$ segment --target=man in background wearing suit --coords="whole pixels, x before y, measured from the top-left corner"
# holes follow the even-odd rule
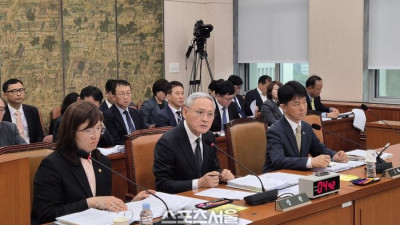
[[[25,140],[21,137],[17,128],[16,125],[10,122],[3,121],[3,116],[5,112],[5,102],[1,97],[0,99],[0,147],[12,145],[26,144]]]
[[[237,111],[236,103],[232,102],[234,97],[235,89],[233,84],[229,81],[218,81],[215,88],[215,93],[216,95],[214,99],[215,109],[215,116],[210,130],[214,132],[224,132],[224,125],[228,123],[229,121],[240,118],[239,114]]]
[[[287,169],[304,170],[308,168],[324,168],[328,166],[331,161],[344,162],[348,161],[347,155],[342,151],[336,152],[328,148],[323,144],[319,140],[314,133],[312,128],[308,123],[301,121],[305,116],[307,112],[307,103],[306,99],[307,93],[304,87],[299,83],[295,81],[291,81],[279,88],[278,93],[279,101],[284,112],[284,116],[268,130],[267,137],[267,146],[263,171],[264,173],[281,169]]]
[[[137,130],[144,129],[144,123],[142,118],[138,110],[129,107],[131,100],[131,87],[130,83],[124,80],[116,80],[114,88],[112,89],[112,93],[114,97],[114,104],[107,110],[103,113],[104,117],[104,123],[107,129],[111,134],[114,140],[114,143],[118,145],[124,145],[124,136],[129,134]]]
[[[7,104],[5,108],[5,112],[3,120],[14,123],[17,127],[21,136],[28,143],[33,143],[40,142],[44,139],[43,129],[41,125],[39,113],[37,108],[32,106],[23,104],[26,96],[24,87],[22,81],[15,79],[11,79],[4,82],[2,87],[4,95],[7,100]]]
[[[185,120],[172,129],[168,131],[160,138],[155,147],[153,172],[156,178],[156,190],[168,193],[177,193],[204,187],[217,187],[220,181],[225,182],[234,178],[232,172],[225,169],[220,173],[219,161],[216,153],[216,149],[206,144],[206,140],[214,142],[214,135],[208,131],[211,126],[214,116],[215,105],[211,96],[205,93],[195,92],[187,98],[185,107],[183,109],[183,115]]]
[[[262,106],[263,102],[267,100],[266,91],[267,93],[267,88],[270,82],[272,82],[272,81],[271,77],[267,75],[262,75],[264,76],[259,77],[258,84],[257,88],[254,89],[247,92],[245,98],[245,112],[247,116],[254,116],[250,108],[251,103],[255,100],[256,100],[256,106],[258,107],[258,111],[260,111]]]
[[[235,75],[231,75],[228,79],[234,86],[235,90],[234,97],[233,101],[236,103],[236,107],[239,114],[241,118],[245,118],[247,117],[245,112],[244,111],[245,105],[243,96],[240,95],[240,90],[243,83],[242,79],[239,76]]]
[[[110,108],[114,102],[112,92],[112,90],[115,85],[115,80],[113,79],[108,79],[105,85],[105,94],[106,98],[105,99],[101,104],[99,108],[102,112],[103,112]]]
[[[320,94],[322,90],[323,84],[322,78],[316,75],[312,75],[307,79],[306,84],[307,96],[308,112],[312,114],[319,114],[323,117],[337,118],[339,114],[339,110],[335,108],[330,107],[332,108],[326,107],[324,106],[321,101]]]
[[[167,91],[168,107],[163,108],[156,116],[155,119],[155,126],[158,127],[171,126],[175,127],[178,124],[183,120],[182,111],[182,107],[184,103],[185,97],[183,84],[178,81],[171,81],[167,87]]]

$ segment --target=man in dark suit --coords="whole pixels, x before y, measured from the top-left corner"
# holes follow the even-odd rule
[[[5,102],[1,97],[0,100],[0,147],[12,145],[26,144],[25,140],[21,137],[17,128],[15,124],[11,123],[12,122],[3,121],[3,116],[5,112]]]
[[[284,116],[268,130],[267,137],[267,147],[263,172],[268,172],[281,169],[289,169],[304,170],[308,168],[326,168],[332,160],[339,162],[348,162],[347,155],[342,151],[336,152],[328,148],[319,141],[309,124],[301,121],[307,113],[307,104],[306,99],[307,93],[304,87],[299,83],[295,81],[291,81],[279,88],[278,93],[279,101],[284,112]]]
[[[108,79],[105,85],[105,95],[106,97],[104,101],[100,104],[99,109],[103,112],[110,108],[114,102],[113,99],[112,90],[115,85],[115,80],[113,79]]]
[[[107,110],[103,113],[104,117],[104,123],[107,129],[111,134],[114,140],[114,144],[120,145],[124,144],[124,136],[129,134],[136,130],[144,129],[144,123],[142,118],[139,113],[136,109],[132,109],[129,105],[131,101],[131,86],[128,81],[122,80],[115,80],[115,86],[112,91],[114,98],[114,103],[112,107]]]
[[[233,85],[230,81],[220,81],[216,83],[215,92],[216,95],[214,99],[215,109],[215,116],[210,130],[214,132],[224,132],[224,125],[230,121],[236,119],[240,118],[238,111],[237,113],[237,108],[236,103],[232,102],[234,97],[235,89]]]
[[[40,142],[44,139],[43,129],[41,125],[39,113],[37,108],[32,106],[23,104],[25,97],[25,89],[21,80],[15,79],[11,79],[4,82],[2,89],[3,89],[4,95],[7,100],[7,104],[5,108],[5,112],[3,120],[10,122],[15,123],[21,136],[28,143]]]
[[[235,92],[233,100],[236,104],[236,107],[239,114],[241,118],[246,118],[247,116],[245,112],[244,113],[245,104],[244,99],[242,95],[240,95],[240,90],[243,83],[242,79],[238,76],[236,75],[232,75],[227,79],[234,85],[235,91]]]
[[[262,106],[263,102],[267,100],[266,91],[267,93],[267,88],[270,82],[272,82],[272,81],[271,77],[267,75],[262,75],[264,76],[259,77],[258,84],[257,88],[249,91],[246,93],[245,100],[245,112],[247,116],[254,116],[250,108],[251,103],[255,100],[256,100],[256,106],[258,107],[258,111],[260,111]]]
[[[339,110],[335,108],[331,107],[332,108],[326,107],[324,106],[321,101],[320,94],[322,90],[323,84],[322,78],[316,75],[312,75],[307,79],[306,84],[307,95],[308,113],[313,114],[319,114],[323,117],[337,118],[339,114]]]
[[[212,133],[208,131],[214,118],[214,112],[215,108],[212,97],[205,93],[195,92],[187,98],[185,107],[183,109],[183,115],[185,120],[172,129],[166,132],[158,141],[155,148],[153,172],[156,178],[156,190],[168,193],[177,193],[204,187],[217,187],[220,181],[225,182],[234,178],[233,174],[228,170],[224,169],[221,173],[217,156],[216,149],[206,144],[206,140],[214,142],[214,137]]]
[[[168,107],[163,108],[156,116],[155,119],[155,126],[158,127],[171,126],[175,127],[178,124],[183,120],[182,111],[182,107],[184,103],[185,96],[184,95],[184,89],[183,84],[177,81],[171,81],[168,86],[167,89],[167,94],[166,98],[168,99]]]

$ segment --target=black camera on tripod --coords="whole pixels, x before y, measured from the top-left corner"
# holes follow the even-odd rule
[[[204,50],[204,46],[206,42],[206,39],[210,37],[210,34],[213,29],[213,26],[210,24],[204,24],[203,20],[198,20],[195,24],[193,34],[195,38],[194,37],[194,42],[196,42],[198,51],[200,51]]]

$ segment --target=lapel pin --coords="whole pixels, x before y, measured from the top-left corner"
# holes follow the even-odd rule
[[[98,172],[101,173],[103,171],[100,169],[98,169]]]

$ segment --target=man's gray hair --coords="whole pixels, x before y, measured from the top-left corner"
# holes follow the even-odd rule
[[[190,108],[193,103],[196,99],[204,98],[209,99],[212,103],[213,101],[213,99],[209,94],[201,92],[195,92],[193,93],[186,98],[186,100],[185,105]]]

